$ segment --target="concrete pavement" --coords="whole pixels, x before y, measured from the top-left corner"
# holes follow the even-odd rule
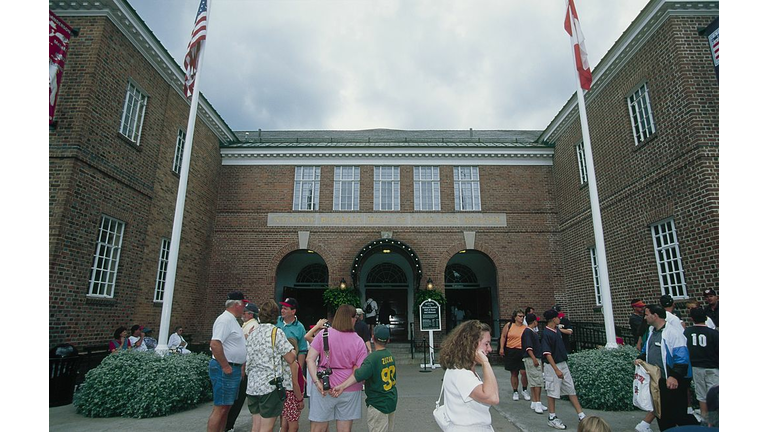
[[[194,409],[164,417],[145,419],[121,418],[87,418],[76,413],[73,405],[49,408],[49,430],[53,432],[68,431],[91,432],[100,431],[133,430],[165,432],[176,430],[190,431],[204,431],[212,408],[212,401]],[[430,372],[422,372],[418,365],[399,365],[397,370],[398,406],[396,413],[396,431],[414,431],[441,432],[431,416],[435,401],[439,395],[443,373],[440,368]],[[501,366],[494,366],[494,372],[499,383],[501,403],[491,409],[494,430],[498,432],[525,432],[554,431],[547,424],[547,414],[537,414],[529,408],[530,402],[522,400],[513,402],[508,372]],[[614,431],[633,431],[635,425],[643,419],[645,413],[638,410],[629,412],[598,411],[585,409],[586,415],[596,415],[605,419]],[[558,400],[556,413],[567,426],[567,430],[576,431],[579,422],[572,406],[567,400]],[[237,421],[235,431],[240,432],[250,431],[251,416],[245,405]],[[300,431],[309,431],[308,408],[304,408],[300,421]],[[367,431],[364,412],[362,418],[354,422],[352,430],[356,432]],[[653,430],[659,431],[654,421]],[[330,431],[336,430],[333,422]],[[545,404],[547,399],[542,394],[542,398]]]

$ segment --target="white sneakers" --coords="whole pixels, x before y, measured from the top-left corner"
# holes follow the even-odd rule
[[[531,404],[530,408],[536,412],[536,413],[541,414],[548,409],[547,408],[547,407],[541,404],[543,403],[539,402],[531,402]]]
[[[514,401],[518,401],[519,399],[519,394],[516,390],[513,394],[512,400]]]
[[[651,432],[652,430],[649,424],[644,422],[643,420],[635,426],[635,431],[640,432]]]
[[[566,427],[558,417],[554,417],[554,418],[549,419],[547,424],[551,427],[557,429],[562,430],[566,429]]]
[[[529,392],[527,389],[524,389],[522,393],[523,393],[523,396],[526,401],[530,401],[531,400]]]

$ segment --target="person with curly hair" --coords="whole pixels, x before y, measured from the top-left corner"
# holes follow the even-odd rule
[[[449,430],[493,431],[490,406],[499,404],[499,390],[496,378],[487,356],[492,350],[491,343],[491,331],[488,325],[477,320],[470,320],[462,323],[449,333],[443,342],[439,356],[441,366],[445,368],[444,381],[444,400],[451,425]],[[477,373],[475,369],[479,364],[482,368],[482,379]]]

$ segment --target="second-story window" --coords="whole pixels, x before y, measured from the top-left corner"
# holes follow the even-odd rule
[[[454,167],[454,177],[455,211],[481,211],[479,168],[464,166],[462,167]]]
[[[586,159],[584,147],[584,143],[583,141],[576,144],[576,149],[577,159],[580,177],[580,184],[582,185],[587,184],[588,180],[587,171]]]
[[[440,180],[439,167],[433,166],[416,166],[414,169],[414,211],[440,211]]]
[[[632,122],[634,140],[636,145],[645,142],[649,137],[655,133],[655,126],[650,101],[648,84],[643,82],[627,99],[630,115]]]
[[[181,169],[183,152],[186,134],[183,130],[179,129],[178,131],[173,164],[173,173],[179,174]]]
[[[333,209],[339,211],[355,211],[359,210],[359,189],[360,171],[359,167],[349,166],[344,166],[340,167],[335,167],[334,178],[334,200]]]
[[[389,211],[400,211],[400,172],[399,167],[383,166],[374,167],[374,210]]]
[[[295,169],[294,194],[293,201],[293,210],[318,210],[319,204],[320,178],[320,166],[297,166]]]
[[[145,109],[148,97],[136,86],[131,82],[129,82],[123,108],[121,123],[120,128],[120,133],[134,143],[139,144]]]

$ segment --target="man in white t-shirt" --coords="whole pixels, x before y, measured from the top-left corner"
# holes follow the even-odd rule
[[[239,290],[228,294],[224,312],[214,322],[210,346],[213,357],[209,363],[209,374],[212,384],[214,399],[214,406],[207,425],[208,432],[220,432],[225,425],[228,413],[237,397],[240,382],[244,374],[244,364],[246,360],[246,344],[242,329],[236,320],[242,315],[245,308],[245,297]]]
[[[371,297],[369,297],[366,302],[363,306],[363,310],[365,311],[365,321],[367,325],[368,323],[370,333],[373,334],[374,327],[377,325],[376,320],[378,315],[379,309],[377,302]]]
[[[138,325],[134,325],[131,329],[131,336],[129,336],[129,343],[131,348],[138,351],[147,351],[148,349],[144,341],[145,334],[143,326]]]

